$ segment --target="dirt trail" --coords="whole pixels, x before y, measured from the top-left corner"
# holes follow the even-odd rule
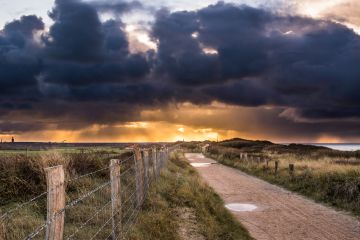
[[[179,230],[178,228],[179,235],[182,240],[190,240],[188,239],[195,240],[205,240],[205,237],[201,235],[198,231],[198,225],[196,221],[196,217],[194,211],[190,208],[179,208],[177,212],[178,212],[179,220]]]
[[[248,212],[232,212],[236,217],[249,231],[254,238],[259,240],[272,239],[279,240],[283,239],[300,240],[306,239],[317,240],[360,240],[360,222],[355,218],[345,213],[334,210],[316,203],[310,200],[254,177],[248,175],[235,169],[218,164],[212,164],[210,165],[197,165],[196,168],[200,174],[211,187],[222,197],[226,204],[233,203],[242,203],[253,204],[257,206],[256,210]],[[186,158],[192,163],[212,163],[215,161],[204,157],[202,154],[186,154]]]

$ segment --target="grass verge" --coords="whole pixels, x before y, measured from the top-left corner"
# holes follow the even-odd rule
[[[150,240],[154,239],[171,240],[186,239],[179,233],[180,223],[179,209],[189,209],[194,215],[196,227],[196,232],[193,237],[187,235],[187,239],[216,239],[220,240],[245,239],[252,239],[245,228],[241,226],[225,208],[222,200],[213,190],[202,181],[197,173],[183,157],[182,153],[175,154],[168,163],[166,170],[164,170],[156,183],[152,186],[142,211],[136,224],[132,229],[129,240]]]

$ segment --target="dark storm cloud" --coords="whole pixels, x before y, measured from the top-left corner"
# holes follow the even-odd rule
[[[49,33],[43,37],[46,46],[44,50],[47,56],[46,67],[42,73],[45,82],[51,82],[61,84],[67,84],[70,89],[73,86],[98,83],[100,87],[107,83],[119,83],[128,80],[142,78],[151,70],[145,54],[130,54],[127,36],[123,29],[125,25],[119,20],[109,20],[102,23],[99,18],[98,12],[94,6],[90,4],[73,0],[60,0],[56,2],[56,6],[50,15],[53,19],[55,23],[51,26]]]
[[[17,35],[22,38],[31,36],[35,30],[41,30],[44,28],[44,24],[41,19],[36,16],[32,15],[28,15],[30,16],[22,16],[20,20],[16,20],[5,25],[4,30],[3,30],[6,35],[11,37],[12,36]]]
[[[293,16],[280,16],[266,11],[245,6],[236,6],[229,4],[219,3],[194,12],[159,13],[154,28],[153,37],[159,41],[157,71],[160,76],[179,85],[193,86],[197,87],[201,85],[204,92],[210,94],[214,99],[231,104],[251,106],[268,105],[283,106],[295,108],[301,117],[318,119],[331,118],[360,117],[358,109],[360,105],[360,99],[358,93],[360,89],[360,69],[358,65],[360,58],[360,37],[347,27],[332,22]],[[206,54],[206,49],[216,50],[218,54]]]
[[[44,25],[41,19],[32,15],[30,16],[24,16],[20,19],[6,24],[0,34],[0,79],[1,83],[0,94],[4,96],[12,94],[23,94],[25,90],[29,90],[33,86],[36,81],[35,76],[41,72],[41,59],[37,57],[38,48],[33,41],[33,33],[44,28]]]
[[[43,22],[35,16],[25,16],[6,25],[0,34],[0,108],[1,116],[5,119],[17,120],[24,107],[32,108],[32,112],[23,112],[34,116],[30,121],[57,119],[59,125],[71,128],[78,128],[78,126],[96,123],[107,123],[120,120],[126,120],[130,117],[136,115],[132,109],[139,109],[132,105],[147,101],[152,104],[152,99],[148,96],[146,84],[139,84],[151,70],[148,53],[130,54],[127,36],[124,30],[124,25],[118,17],[101,23],[97,9],[107,9],[111,5],[101,5],[101,2],[91,2],[87,3],[75,0],[56,0],[55,6],[49,14],[54,22],[49,31],[41,32],[45,28]],[[114,5],[116,13],[120,12],[121,5]],[[70,124],[62,124],[61,120],[65,120]],[[138,6],[132,3],[124,11],[132,6]],[[111,114],[103,114],[110,110]],[[116,106],[123,106],[121,110]],[[29,130],[33,129],[29,123]]]
[[[91,4],[93,6],[100,11],[105,12],[112,12],[118,14],[122,14],[127,13],[133,10],[142,9],[144,8],[142,4],[139,1],[125,2],[122,0],[116,0],[114,1],[92,1]]]
[[[161,107],[169,103],[190,102],[197,104],[207,104],[215,100],[241,106],[260,106],[269,105],[288,110],[280,114],[281,121],[295,120],[312,129],[311,122],[327,127],[332,120],[336,126],[343,119],[360,118],[360,67],[360,37],[345,26],[331,22],[295,16],[281,16],[265,10],[242,6],[220,3],[195,11],[170,12],[165,9],[158,11],[150,35],[158,45],[157,52],[130,53],[128,36],[121,18],[125,13],[143,7],[137,2],[115,1],[111,3],[104,1],[56,0],[54,8],[49,12],[53,22],[48,31],[44,30],[42,20],[35,16],[25,16],[6,25],[0,33],[0,115],[14,119],[25,111],[40,119],[57,119],[57,124],[63,128],[79,128],[85,125],[97,123],[105,124],[120,121],[140,120],[139,113],[142,109]],[[100,13],[111,13],[115,17],[104,22],[100,20]]]
[[[30,131],[39,131],[47,128],[49,126],[48,125],[41,122],[30,122],[32,123],[26,122],[12,122],[6,121],[8,122],[1,122],[0,120],[0,133],[7,134],[13,134],[25,132]]]

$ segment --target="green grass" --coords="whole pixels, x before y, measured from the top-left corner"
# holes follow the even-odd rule
[[[129,239],[138,240],[156,240],[160,239],[165,240],[175,240],[180,239],[177,229],[179,229],[179,218],[178,209],[188,209],[195,214],[197,232],[206,239],[213,240],[252,239],[244,228],[233,217],[225,208],[222,200],[213,190],[202,181],[197,173],[186,161],[181,154],[176,154],[168,163],[167,169],[163,171],[159,180],[150,189],[149,194],[142,211]]]

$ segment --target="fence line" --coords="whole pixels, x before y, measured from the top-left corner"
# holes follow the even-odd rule
[[[109,166],[73,178],[68,180],[64,180],[64,171],[62,166],[44,169],[47,174],[47,184],[48,190],[19,205],[0,216],[0,239],[2,239],[1,229],[2,225],[4,229],[4,239],[32,239],[44,237],[49,240],[76,239],[83,232],[80,230],[87,230],[86,226],[92,223],[91,230],[95,232],[88,238],[93,239],[111,239],[126,239],[127,235],[135,223],[143,203],[146,198],[151,183],[158,178],[160,171],[164,168],[169,157],[169,153],[177,147],[156,149],[154,147],[150,149],[143,149],[135,148],[132,155],[123,160],[112,159]],[[6,222],[5,219],[11,220],[11,215],[47,195],[47,219],[43,223],[21,238],[12,238],[6,231],[12,223]],[[66,188],[66,184],[84,180],[93,176],[98,173],[109,171],[110,179],[94,188],[88,189],[84,192],[80,193],[78,197],[65,203],[67,195]],[[92,214],[88,216],[79,216],[85,219],[74,226],[74,223],[67,219],[72,217],[72,210],[78,206],[82,209],[90,209],[85,214]],[[98,229],[94,228],[95,221],[98,225]],[[93,205],[98,202],[98,206]]]

